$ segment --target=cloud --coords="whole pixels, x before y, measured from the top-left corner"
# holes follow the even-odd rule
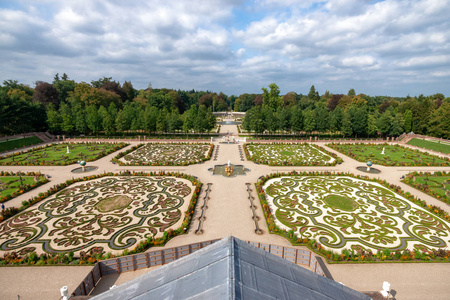
[[[77,81],[90,81],[103,76],[111,76],[118,81],[131,80],[136,87],[145,88],[151,80],[154,87],[190,89],[205,89],[232,94],[261,91],[261,87],[274,82],[280,86],[282,93],[293,91],[306,94],[311,85],[336,93],[346,93],[350,87],[367,94],[391,94],[395,96],[435,93],[434,88],[450,95],[449,79],[450,27],[450,2],[445,0],[386,1],[358,0],[251,0],[247,1],[227,0],[134,1],[132,5],[120,0],[98,1],[7,0],[0,3],[0,81],[12,78],[30,84],[37,80],[51,81],[55,74],[64,72]]]

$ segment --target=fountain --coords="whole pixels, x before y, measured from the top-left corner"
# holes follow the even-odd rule
[[[78,161],[81,167],[73,169],[71,172],[76,173],[83,173],[96,170],[99,168],[95,166],[86,166],[86,161],[82,160],[83,161]]]
[[[227,164],[227,166],[225,166],[225,172],[228,178],[229,176],[230,178],[231,174],[233,174],[233,166],[231,166],[230,161],[230,159]]]
[[[233,165],[229,160],[228,163],[223,165],[215,165],[214,168],[210,168],[207,170],[213,172],[213,175],[221,175],[227,177],[234,177],[238,175],[245,175],[245,173],[251,171],[242,165]]]
[[[358,169],[358,170],[363,172],[377,174],[381,172],[380,170],[373,168],[372,167],[373,163],[369,160],[366,164],[367,167],[360,166],[356,168]]]

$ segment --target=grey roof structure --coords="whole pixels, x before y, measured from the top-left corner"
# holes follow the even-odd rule
[[[227,237],[222,240],[143,275],[135,279],[92,298],[96,300],[111,299],[131,299],[135,300],[154,299],[284,299],[356,299],[372,299],[366,295],[345,286],[255,247],[234,237]]]

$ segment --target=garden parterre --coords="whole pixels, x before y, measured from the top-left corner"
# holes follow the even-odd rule
[[[333,154],[318,146],[306,143],[300,144],[278,143],[280,144],[256,143],[244,144],[244,149],[248,160],[251,160],[257,163],[263,164],[274,165],[309,166],[335,165],[337,162],[342,160]]]
[[[66,143],[52,144],[41,147],[34,148],[27,151],[14,153],[0,158],[0,165],[21,165],[25,166],[44,165],[67,165],[76,163],[81,160],[90,161],[96,160],[129,145],[125,143],[93,143],[87,142],[85,143]],[[67,148],[69,148],[69,153],[67,153]]]
[[[450,173],[437,171],[433,174],[429,173],[415,172],[409,174],[404,178],[403,182],[432,196],[443,202],[450,203]]]
[[[429,251],[449,247],[450,243],[450,223],[376,182],[345,176],[282,176],[267,180],[262,187],[263,193],[268,206],[265,210],[270,212],[268,221],[269,229],[273,231],[277,227],[281,230],[296,236],[298,241],[309,240],[317,240],[325,249],[338,250],[348,249],[360,251],[372,251],[388,249],[392,251],[413,250]]]
[[[115,161],[122,165],[150,165],[154,166],[159,165],[186,165],[198,163],[210,159],[213,148],[213,144],[175,143],[148,143],[126,153],[120,154],[116,156]]]
[[[41,253],[92,251],[98,252],[109,251],[117,253],[122,250],[131,248],[146,239],[154,240],[163,236],[164,232],[188,226],[187,215],[192,215],[190,201],[196,201],[197,185],[185,178],[170,176],[107,176],[99,178],[77,182],[56,193],[34,206],[0,223],[0,252],[15,251],[21,255],[32,252]]]
[[[361,162],[366,162],[369,160],[376,164],[387,166],[450,166],[450,159],[448,158],[440,157],[401,146],[397,145],[383,144],[355,143],[356,144],[342,143],[333,143],[325,145],[337,151]],[[380,154],[383,152],[384,147],[384,154]]]

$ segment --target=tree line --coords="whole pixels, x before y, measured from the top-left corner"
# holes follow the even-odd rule
[[[439,93],[429,96],[397,98],[389,97],[373,97],[362,94],[356,95],[354,89],[350,89],[347,95],[326,93],[320,96],[313,85],[307,95],[298,95],[292,92],[281,97],[277,84],[270,84],[268,88],[263,88],[263,93],[258,95],[245,94],[237,99],[235,104],[238,110],[247,111],[242,126],[246,130],[258,133],[292,132],[297,133],[303,132],[308,133],[316,132],[326,134],[340,134],[346,137],[375,137],[398,136],[405,132],[411,132],[445,138],[450,138],[450,99]]]
[[[48,130],[53,133],[78,134],[101,134],[112,135],[128,131],[145,131],[150,133],[163,132],[209,132],[215,127],[216,119],[212,113],[213,109],[220,110],[227,110],[229,99],[222,93],[218,94],[207,91],[187,91],[151,88],[135,90],[131,82],[125,81],[122,85],[109,77],[104,77],[89,83],[71,81],[65,73],[61,78],[57,73],[52,83],[38,81],[34,89],[13,80],[4,81],[0,89],[0,134],[14,134],[35,131],[43,131]]]
[[[339,134],[358,137],[397,136],[403,133],[412,131],[416,133],[446,138],[450,138],[450,99],[439,93],[430,96],[406,97],[371,96],[356,93],[352,88],[346,95],[327,92],[320,95],[313,85],[306,96],[292,92],[281,96],[278,86],[274,83],[262,88],[262,93],[258,94],[245,93],[237,97],[208,91],[188,91],[151,88],[136,90],[128,80],[121,84],[110,77],[104,77],[89,83],[72,81],[66,74],[56,74],[51,83],[36,81],[35,89],[14,80],[6,80],[0,87],[0,134],[14,134],[27,132],[48,130],[53,133],[78,134],[100,134],[112,135],[128,131],[165,132],[209,132],[216,123],[212,112],[230,110],[246,112],[243,124],[244,129],[258,133],[267,132],[313,132]]]

